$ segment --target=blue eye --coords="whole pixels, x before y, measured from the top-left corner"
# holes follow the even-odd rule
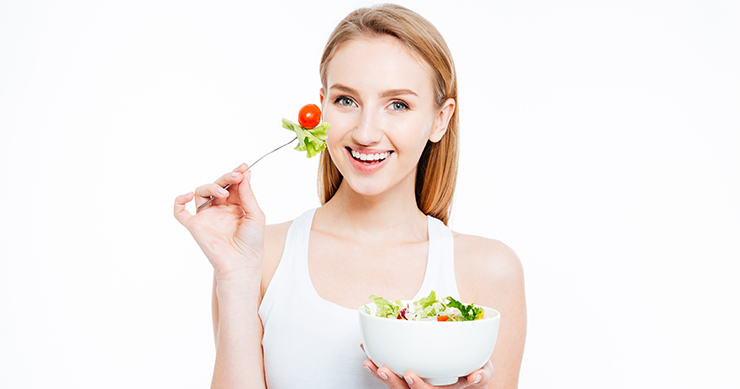
[[[391,109],[394,110],[405,110],[409,109],[409,107],[405,102],[399,101],[394,101],[390,106]]]
[[[348,97],[346,96],[341,96],[334,100],[334,103],[344,107],[350,107],[355,105],[354,101]]]

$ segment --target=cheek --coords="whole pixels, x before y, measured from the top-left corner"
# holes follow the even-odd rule
[[[331,128],[327,130],[328,139],[326,141],[328,149],[331,149],[341,142],[343,138],[345,138],[348,131],[348,124],[346,118],[343,118],[342,115],[334,115],[330,112],[325,112],[324,120],[330,124]]]
[[[329,123],[331,127],[327,132],[329,139],[340,139],[346,135],[356,124],[355,121],[355,117],[351,114],[340,112],[338,112],[330,107],[328,107],[323,113],[323,120]]]
[[[334,126],[332,126],[332,128],[327,131],[328,138],[326,139],[327,148],[331,150],[332,149],[339,143],[342,137],[338,134]]]
[[[421,115],[407,122],[403,127],[405,131],[399,131],[398,135],[398,139],[410,147],[419,148],[424,148],[431,133],[432,123],[426,117]]]

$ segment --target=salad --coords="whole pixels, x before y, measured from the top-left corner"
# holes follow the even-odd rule
[[[319,107],[314,104],[308,104],[299,110],[299,119],[297,124],[283,117],[282,122],[283,127],[294,132],[298,140],[298,144],[294,149],[300,151],[306,151],[308,158],[315,156],[323,150],[326,146],[325,141],[328,137],[326,132],[330,127],[329,123],[321,122],[321,112]]]
[[[376,295],[372,295],[368,298],[373,300],[376,306],[375,316],[401,320],[424,321],[469,321],[482,319],[485,313],[483,308],[472,304],[466,305],[449,296],[438,300],[435,291],[431,291],[431,293],[426,297],[405,305],[398,299],[390,301]],[[365,306],[367,312],[369,312],[369,307]]]

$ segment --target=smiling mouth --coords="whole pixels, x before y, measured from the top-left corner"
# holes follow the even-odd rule
[[[367,164],[372,164],[379,163],[385,160],[389,155],[393,153],[393,151],[389,151],[381,153],[367,154],[361,153],[348,147],[347,149],[349,150],[351,155],[353,159],[359,162]]]

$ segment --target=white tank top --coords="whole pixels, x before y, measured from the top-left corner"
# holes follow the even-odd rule
[[[262,342],[264,354],[264,365],[268,389],[320,388],[387,388],[364,369],[362,364],[366,357],[360,346],[361,337],[357,310],[343,307],[321,298],[313,287],[308,270],[308,254],[309,238],[315,209],[311,209],[295,219],[288,230],[283,255],[259,308],[264,330]],[[434,289],[439,296],[452,296],[459,300],[459,295],[454,275],[453,238],[451,230],[438,219],[428,216],[428,229],[429,245],[426,271],[422,285],[414,300],[425,297]]]

